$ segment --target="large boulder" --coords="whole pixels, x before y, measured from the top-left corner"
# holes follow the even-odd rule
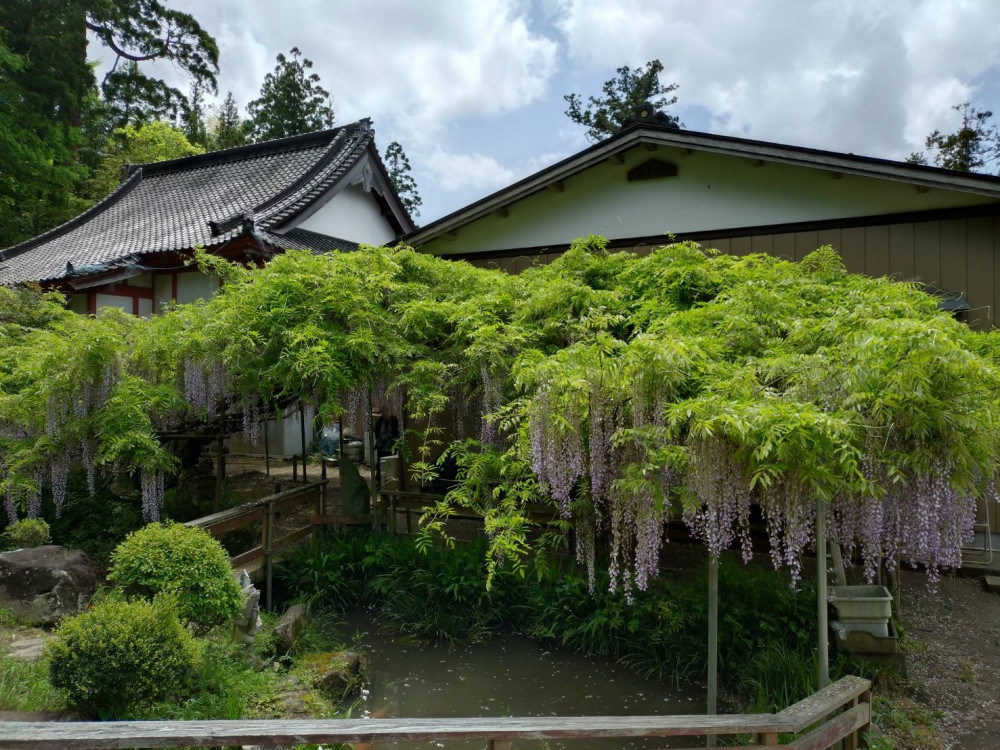
[[[297,604],[290,607],[281,617],[274,631],[278,641],[278,647],[281,653],[288,653],[293,649],[298,635],[310,621],[308,607],[303,604]]]
[[[63,617],[80,614],[98,588],[96,572],[89,558],[80,550],[68,550],[56,545],[43,546],[0,553],[0,607],[12,610],[22,619],[34,625],[53,625]]]

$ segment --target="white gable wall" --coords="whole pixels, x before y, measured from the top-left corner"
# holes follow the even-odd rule
[[[374,197],[359,185],[350,185],[336,194],[324,205],[295,228],[307,230],[355,242],[376,245],[383,245],[395,240],[396,234],[391,225],[383,215]]]
[[[456,238],[439,237],[420,248],[435,254],[464,253],[566,244],[575,238],[593,234],[617,239],[866,216],[991,203],[992,199],[954,191],[935,189],[919,192],[914,185],[882,179],[844,175],[837,178],[831,171],[772,163],[757,164],[749,159],[705,152],[682,153],[679,149],[662,147],[654,151],[638,146],[627,153],[624,165],[607,160],[565,180],[561,192],[547,188],[508,206],[507,216],[492,214],[458,229]],[[677,164],[678,176],[628,183],[627,171],[652,157]]]

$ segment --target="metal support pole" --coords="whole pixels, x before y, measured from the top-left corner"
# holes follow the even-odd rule
[[[213,509],[217,514],[221,509],[221,504],[225,472],[225,461],[223,453],[224,447],[224,437],[222,433],[217,436],[216,449],[217,458],[216,467],[216,478]]]
[[[718,673],[718,558],[709,553],[708,576],[708,678],[707,715],[713,715],[717,714]],[[707,747],[714,747],[716,739],[715,735],[707,735]]]
[[[302,461],[302,474],[303,482],[307,482],[306,455],[307,450],[305,426],[304,408],[300,402],[299,408],[300,426]]]
[[[816,539],[815,543],[817,563],[817,606],[818,628],[818,690],[829,685],[828,617],[827,588],[827,544],[825,528],[825,503],[821,500],[816,501]]]
[[[266,419],[263,424],[264,451],[266,475],[269,479],[270,476],[270,457],[268,433],[268,422]]]
[[[274,523],[274,503],[272,501],[267,503],[264,536],[266,576],[265,581],[266,603],[266,609],[272,612],[272,601],[273,557]]]

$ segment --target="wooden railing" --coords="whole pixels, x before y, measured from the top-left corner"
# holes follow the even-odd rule
[[[310,517],[309,523],[275,537],[275,523],[276,515],[310,502],[314,502],[315,514],[322,516],[325,512],[327,480],[317,482],[301,484],[267,497],[188,522],[186,525],[201,528],[217,538],[224,534],[260,521],[261,531],[260,543],[252,548],[232,557],[230,561],[235,570],[247,570],[250,574],[259,570],[264,570],[266,608],[271,609],[273,568],[276,555],[284,548],[312,534],[315,528]]]
[[[659,737],[701,737],[748,734],[756,738],[758,750],[781,748],[800,750],[825,750],[843,741],[846,750],[856,750],[860,733],[870,725],[869,681],[856,677],[846,677],[777,714],[571,717],[327,720],[140,721],[128,722],[0,722],[0,748],[32,748],[36,750],[101,750],[115,748],[180,748],[206,746],[397,742],[402,741],[484,741],[493,750],[503,750],[518,740]],[[779,735],[799,735],[787,744],[779,744]]]
[[[445,497],[445,495],[392,489],[382,489],[379,494],[381,506],[385,508],[389,518],[395,519],[398,512],[405,512],[407,533],[412,531],[414,510],[419,515]],[[556,515],[553,506],[542,504],[527,504],[525,511],[530,519],[544,523],[552,520]],[[469,508],[452,505],[449,517],[458,520],[483,520],[483,515]]]

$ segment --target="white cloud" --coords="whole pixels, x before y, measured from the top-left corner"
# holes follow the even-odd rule
[[[312,61],[324,87],[332,93],[340,122],[369,116],[392,129],[405,142],[423,146],[434,142],[444,127],[460,117],[501,115],[546,96],[547,84],[556,67],[557,42],[532,29],[519,0],[439,0],[433,3],[415,3],[404,0],[374,0],[333,4],[319,0],[286,0],[277,7],[272,2],[229,0],[206,3],[196,0],[178,0],[175,5],[192,13],[217,40],[221,51],[220,93],[231,88],[242,107],[257,94],[264,77],[274,67],[276,55],[296,46]],[[177,70],[162,65],[157,72],[179,83]]]
[[[570,59],[603,74],[622,64],[639,65],[656,57],[665,64],[664,82],[679,82],[680,105],[703,106],[712,113],[711,130],[789,143],[900,157],[921,146],[928,131],[955,124],[949,106],[970,97],[969,80],[1000,64],[1000,5],[991,0],[935,1],[814,0],[810,2],[711,0],[697,4],[673,0],[653,4],[639,0],[555,0]]]
[[[501,164],[493,157],[477,153],[451,153],[440,149],[431,153],[427,159],[426,167],[442,190],[450,192],[470,190],[480,192],[503,187],[516,179],[515,171]]]

